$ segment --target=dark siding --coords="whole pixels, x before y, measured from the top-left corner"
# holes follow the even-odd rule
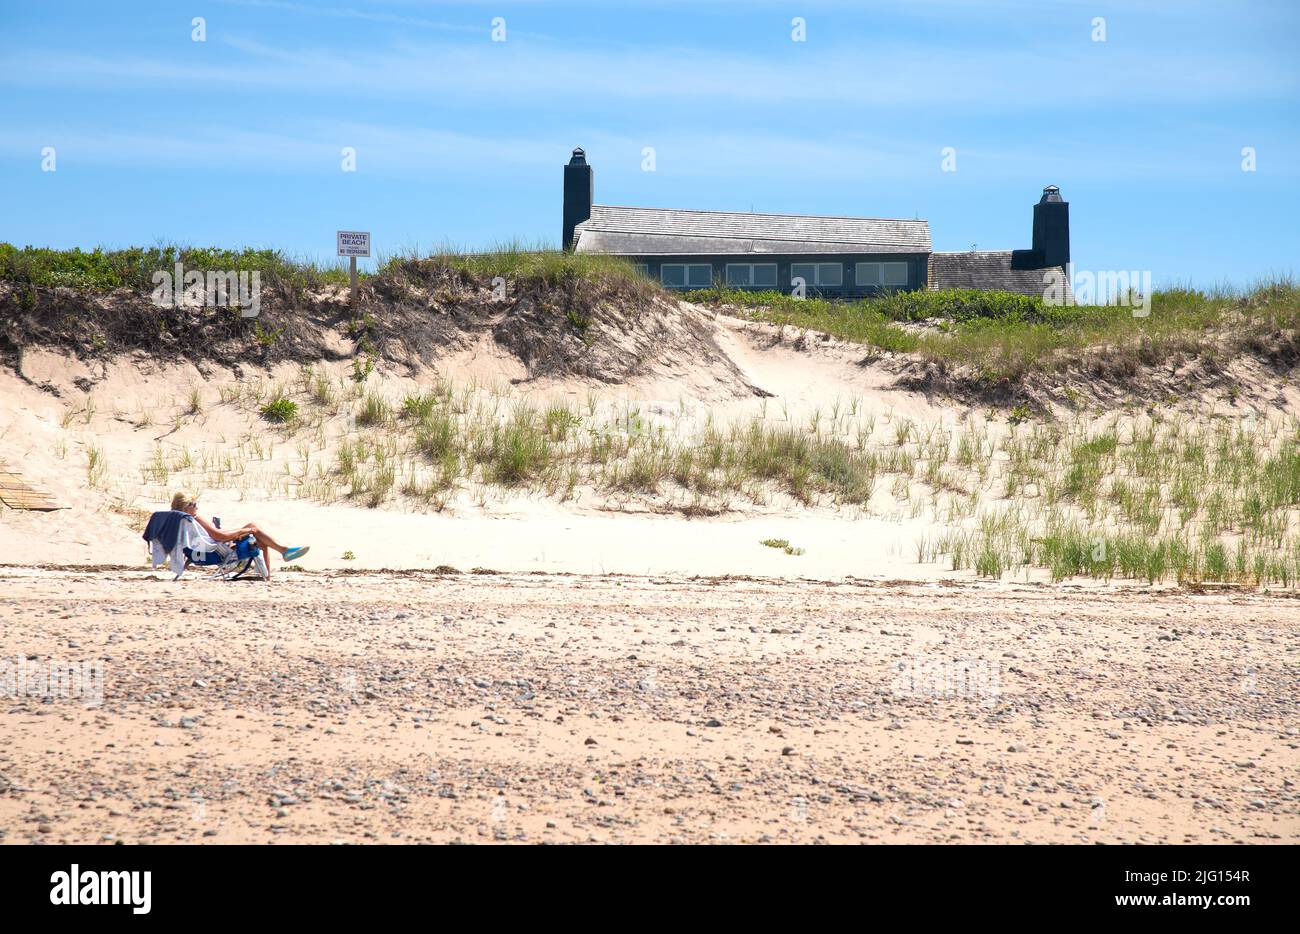
[[[790,268],[792,264],[817,263],[840,263],[843,268],[842,287],[809,287],[808,294],[832,298],[853,298],[869,296],[881,290],[856,286],[854,265],[858,262],[907,262],[909,270],[907,287],[899,287],[898,291],[924,289],[927,281],[927,255],[914,253],[894,254],[848,254],[840,253],[830,255],[730,255],[723,257],[712,255],[688,256],[627,256],[630,262],[647,265],[647,275],[656,281],[661,281],[660,271],[662,264],[709,264],[713,268],[713,283],[725,285],[725,267],[729,264],[758,264],[775,262],[778,266],[776,290],[790,292]]]

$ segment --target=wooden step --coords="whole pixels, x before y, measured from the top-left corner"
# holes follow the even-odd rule
[[[50,511],[66,508],[57,504],[51,495],[34,487],[25,481],[19,473],[0,461],[0,501],[12,509],[40,511]]]

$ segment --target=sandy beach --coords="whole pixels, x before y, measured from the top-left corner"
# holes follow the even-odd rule
[[[102,697],[6,698],[0,754],[0,837],[6,842],[826,842],[1293,843],[1300,839],[1300,804],[1295,785],[1295,600],[1240,592],[1196,594],[1138,587],[726,579],[656,575],[282,573],[270,584],[221,584],[145,572],[0,569],[0,656],[35,673],[56,662],[102,664]]]

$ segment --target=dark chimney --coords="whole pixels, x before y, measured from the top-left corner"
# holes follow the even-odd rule
[[[573,236],[576,225],[590,218],[594,194],[594,183],[593,170],[586,162],[584,149],[574,148],[569,162],[564,168],[563,218],[562,249],[569,250],[573,247]]]
[[[1039,202],[1034,207],[1032,249],[1037,256],[1042,267],[1064,266],[1070,262],[1069,227],[1068,203],[1062,200],[1058,187],[1051,185],[1045,187]]]

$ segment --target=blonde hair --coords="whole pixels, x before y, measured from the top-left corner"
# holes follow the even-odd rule
[[[197,497],[185,492],[176,492],[173,497],[171,503],[171,509],[175,511],[185,511],[197,504]]]

